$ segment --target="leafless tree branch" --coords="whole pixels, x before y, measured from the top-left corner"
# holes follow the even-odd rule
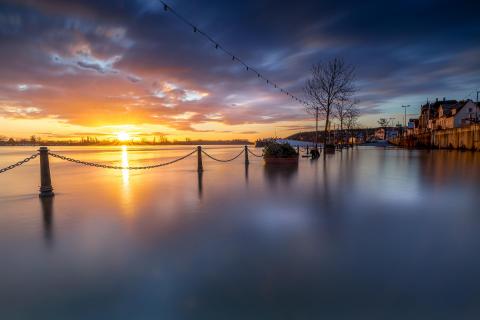
[[[310,101],[307,112],[315,116],[316,126],[316,131],[315,144],[318,145],[318,119],[325,119],[324,133],[326,138],[331,118],[339,114],[334,114],[333,107],[341,105],[351,100],[356,90],[354,85],[355,71],[354,67],[345,63],[343,59],[339,58],[335,58],[325,63],[320,63],[313,65],[311,70],[312,74],[311,78],[307,80],[304,90]]]

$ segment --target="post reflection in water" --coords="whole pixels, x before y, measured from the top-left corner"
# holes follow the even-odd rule
[[[200,171],[198,173],[198,196],[200,200],[202,198],[203,190],[203,173],[204,172]]]
[[[323,191],[322,196],[323,204],[326,210],[329,211],[331,210],[331,203],[333,200],[330,193],[329,178],[328,174],[329,170],[328,165],[328,160],[330,160],[326,157],[323,157],[322,164],[323,178],[322,176],[323,184]]]
[[[53,162],[52,170],[57,196],[40,200],[24,197],[37,183],[38,165],[29,165],[0,177],[5,188],[0,188],[0,255],[4,258],[0,266],[0,319],[103,319],[135,313],[138,318],[203,319],[217,318],[272,319],[288,314],[297,319],[406,319],[415,313],[418,319],[477,319],[480,282],[480,218],[478,212],[480,205],[480,153],[437,151],[433,152],[360,148],[329,154],[316,160],[300,159],[298,166],[266,166],[262,160],[254,161],[247,167],[241,159],[228,164],[205,163],[208,170],[197,174],[195,157],[158,169],[145,171],[107,170]],[[73,158],[135,166],[186,154],[190,147],[115,147],[102,149],[82,147],[70,152]],[[230,148],[210,151],[220,158],[233,153]]]
[[[281,164],[277,165],[264,165],[264,174],[268,181],[271,186],[276,186],[274,185],[281,184],[286,183],[286,184],[290,183],[293,178],[297,175],[298,169],[298,164]]]
[[[53,243],[53,197],[42,197],[44,198],[40,198],[42,210],[43,220],[43,227],[45,243],[50,247]]]

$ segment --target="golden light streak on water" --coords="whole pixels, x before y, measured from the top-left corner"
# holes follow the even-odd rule
[[[122,146],[122,165],[123,167],[127,167],[129,166],[128,155],[128,150],[127,146]],[[122,171],[123,183],[124,187],[128,187],[129,183],[129,170],[127,169],[123,169]]]
[[[130,217],[133,216],[134,211],[132,210],[131,201],[130,178],[130,173],[128,169],[122,169],[122,178],[123,182],[122,187],[122,194],[123,210],[124,216]],[[122,146],[122,153],[121,155],[122,159],[121,163],[123,167],[129,167],[128,152],[128,146]]]
[[[422,319],[478,319],[478,289],[480,285],[480,220],[478,212],[480,205],[480,152],[410,150],[361,147],[331,154],[314,161],[301,158],[297,167],[267,167],[261,158],[251,157],[247,180],[243,158],[223,164],[204,157],[203,180],[198,180],[196,155],[165,167],[127,172],[120,170],[94,168],[54,159],[49,163],[56,195],[49,204],[38,199],[39,163],[37,159],[0,175],[0,304],[0,319],[68,319],[73,318],[104,319],[106,314],[128,314],[140,311],[139,318],[159,318],[158,310],[167,310],[164,318],[181,319],[194,314],[204,319],[214,314],[227,319],[236,311],[241,318],[275,317],[281,311],[303,318],[355,319],[362,311],[384,319],[399,318],[399,309],[419,313]],[[99,163],[136,166],[166,162],[189,153],[193,146],[52,147],[52,151],[77,159]],[[0,147],[0,167],[5,167],[36,152],[38,147]],[[204,149],[215,158],[228,159],[239,153],[242,147],[210,146]],[[85,309],[85,298],[100,302]],[[331,304],[347,306],[336,313]],[[425,270],[435,270],[431,276]]]

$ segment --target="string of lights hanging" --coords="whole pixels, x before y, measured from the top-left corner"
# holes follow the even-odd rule
[[[184,17],[169,5],[163,1],[159,0],[159,1],[163,6],[164,11],[172,13],[174,16],[187,25],[192,28],[193,32],[198,34],[202,36],[206,39],[213,44],[214,48],[223,52],[230,57],[231,57],[232,61],[236,62],[240,64],[244,67],[247,72],[251,72],[255,74],[257,78],[261,79],[266,82],[266,84],[272,87],[282,93],[290,97],[294,100],[306,106],[310,105],[308,102],[298,97],[282,87],[279,86],[276,82],[272,81],[266,77],[261,73],[246,63],[236,55],[232,53],[226,49],[209,35],[205,32],[199,29],[199,28]]]

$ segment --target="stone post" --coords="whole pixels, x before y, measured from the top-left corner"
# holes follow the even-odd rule
[[[51,182],[48,153],[48,148],[46,147],[40,147],[39,151],[40,153],[40,169],[41,183],[39,196],[42,197],[50,197],[54,196],[53,189]]]
[[[197,149],[197,154],[198,164],[197,171],[199,172],[203,172],[202,155],[202,150],[201,146],[198,146]]]

